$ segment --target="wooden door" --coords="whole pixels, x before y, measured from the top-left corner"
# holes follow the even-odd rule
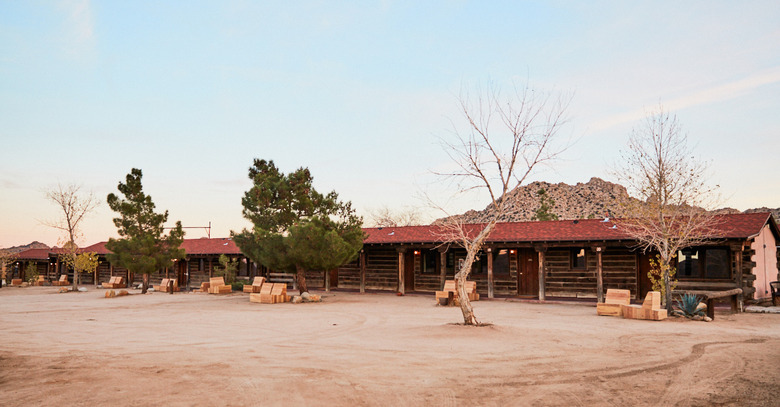
[[[538,255],[534,250],[528,249],[520,250],[518,254],[518,295],[525,296],[538,296],[539,290],[538,267]]]
[[[338,268],[331,269],[333,270],[328,271],[329,275],[329,280],[330,288],[338,288]]]
[[[188,266],[186,260],[181,260],[176,263],[176,268],[177,266],[176,273],[177,283],[180,287],[184,287],[188,285],[187,277],[188,277],[186,272]]]
[[[655,256],[655,254],[645,253],[637,253],[637,281],[638,285],[637,290],[638,291],[636,299],[644,299],[647,293],[652,290],[652,283],[648,275],[651,268],[650,261],[651,256]]]
[[[406,292],[413,291],[415,286],[414,283],[414,266],[415,258],[414,251],[411,250],[404,253],[404,287]]]

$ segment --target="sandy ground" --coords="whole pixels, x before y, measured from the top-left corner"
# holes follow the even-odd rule
[[[493,326],[476,328],[452,324],[463,320],[458,308],[436,307],[432,295],[363,294],[338,292],[324,294],[323,304],[250,304],[247,293],[224,295],[155,293],[108,299],[103,298],[104,290],[90,288],[89,292],[58,294],[55,287],[0,288],[0,405],[224,406],[309,405],[388,406],[404,405],[465,406],[549,405],[566,406],[634,405],[681,406],[741,405],[777,406],[780,377],[780,314],[718,314],[712,323],[674,319],[658,322],[596,316],[593,304],[537,304],[506,300],[479,301],[474,304],[478,319]]]

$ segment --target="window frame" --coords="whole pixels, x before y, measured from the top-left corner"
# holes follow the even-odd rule
[[[686,248],[679,250],[676,256],[676,266],[675,264],[676,278],[679,280],[694,281],[732,281],[734,277],[733,263],[732,254],[728,247],[722,246],[693,246],[695,247]],[[714,251],[717,250],[725,252],[725,266],[728,273],[727,277],[711,277],[707,275],[707,267],[708,251]],[[698,265],[696,275],[685,276],[680,273],[680,268],[683,262],[680,262],[681,255],[684,250],[692,250],[698,252]]]
[[[570,262],[570,270],[588,270],[588,252],[587,248],[582,247],[580,248],[575,248],[570,251],[570,256],[569,260]],[[582,259],[582,265],[578,265],[576,260],[581,252],[583,254]]]

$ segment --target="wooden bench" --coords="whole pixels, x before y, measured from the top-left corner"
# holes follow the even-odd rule
[[[114,276],[109,279],[109,282],[106,282],[102,283],[102,287],[109,289],[124,288],[128,287],[124,281],[124,277],[118,276]]]
[[[678,290],[672,291],[673,294],[680,295],[689,294],[701,296],[706,303],[707,307],[707,317],[714,319],[714,299],[730,297],[732,312],[736,313],[742,311],[738,299],[743,293],[742,288],[734,288],[729,290],[716,291],[698,290]]]
[[[261,287],[259,293],[250,293],[250,302],[265,303],[273,303],[273,296],[272,298],[271,293],[274,283],[265,282]]]
[[[660,292],[656,291],[647,292],[647,295],[642,305],[621,305],[621,312],[623,317],[630,319],[653,320],[662,320],[667,318],[667,310],[661,307],[661,303]]]
[[[192,292],[207,293],[208,293],[209,286],[209,282],[202,282],[199,289],[192,290],[194,291]]]
[[[630,305],[631,294],[630,290],[620,289],[608,289],[606,294],[605,303],[597,303],[597,315],[606,316],[621,316],[622,314],[621,305]]]
[[[280,303],[287,302],[291,299],[287,294],[287,283],[274,283],[271,290],[271,294],[273,303]]]
[[[70,285],[70,283],[67,278],[67,275],[64,274],[60,276],[59,280],[55,281],[52,282],[52,285],[55,286],[66,286]]]
[[[447,280],[442,291],[435,291],[435,299],[437,304],[441,304],[440,299],[447,298],[449,305],[458,305],[459,303],[455,280]],[[479,301],[479,295],[476,291],[476,281],[466,281],[466,291],[470,301]]]
[[[166,292],[179,292],[180,290],[178,284],[177,279],[163,278],[160,285],[154,285],[153,287],[155,291]],[[171,288],[171,282],[172,284],[172,291]]]
[[[41,275],[39,275],[34,283],[35,286],[43,286],[45,283],[45,276]]]
[[[224,283],[224,277],[212,277],[209,282],[208,293],[213,294],[228,294],[232,292],[232,287]]]
[[[295,274],[283,273],[268,273],[268,282],[275,283],[283,283],[287,284],[292,289],[297,289],[297,282]]]
[[[23,281],[21,280],[23,279],[12,279],[11,284],[13,286],[21,286]]]
[[[261,288],[265,282],[265,277],[254,277],[253,282],[251,285],[244,285],[243,288],[243,292],[248,293],[260,293]]]

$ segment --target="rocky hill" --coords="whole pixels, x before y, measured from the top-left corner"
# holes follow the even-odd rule
[[[1,251],[13,254],[21,252],[30,249],[49,249],[50,247],[42,242],[34,241],[29,244],[11,247],[0,250]]]
[[[571,185],[563,183],[553,184],[545,182],[536,182],[516,188],[507,195],[508,199],[513,203],[514,210],[504,216],[500,221],[504,222],[515,221],[527,221],[532,219],[540,205],[539,190],[543,188],[554,203],[550,212],[557,214],[560,220],[611,217],[620,217],[624,215],[623,208],[630,202],[637,199],[629,196],[626,188],[621,185],[593,177],[588,182]],[[487,221],[487,208],[481,211],[471,210],[461,215],[466,223],[477,223]],[[772,212],[776,219],[780,219],[780,209],[757,208],[744,211],[748,213],[757,212]],[[716,211],[720,213],[740,213],[734,208],[725,208]],[[432,222],[436,224],[442,222],[443,218]]]

